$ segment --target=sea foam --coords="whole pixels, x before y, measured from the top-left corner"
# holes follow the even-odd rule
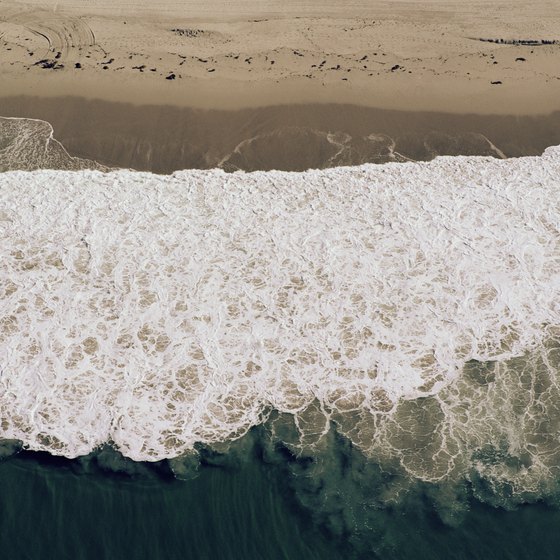
[[[61,169],[65,170],[96,169],[105,171],[109,168],[94,161],[69,155],[65,148],[54,137],[54,132],[51,124],[43,120],[24,118],[0,117],[0,172],[15,170]]]
[[[477,463],[476,450],[505,441],[507,453],[530,456],[514,475],[538,465],[541,478],[552,445],[558,454],[557,433],[542,442],[528,420],[549,414],[558,386],[557,344],[560,326],[560,148],[550,148],[541,156],[503,161],[477,157],[441,157],[429,163],[385,164],[299,173],[265,172],[227,174],[221,171],[181,171],[167,177],[138,172],[58,171],[0,173],[0,433],[3,438],[22,440],[28,448],[72,457],[83,455],[108,440],[133,460],[150,460],[177,457],[200,443],[210,444],[235,439],[273,414],[293,424],[302,443],[317,444],[333,424],[366,454],[393,455],[413,475],[432,481]],[[497,477],[492,463],[479,459],[478,470]]]

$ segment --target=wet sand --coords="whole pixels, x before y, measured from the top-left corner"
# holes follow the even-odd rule
[[[368,163],[384,163],[388,161],[428,160],[438,155],[491,155],[495,157],[512,157],[541,154],[546,147],[560,144],[560,112],[538,116],[484,115],[382,110],[359,106],[326,104],[286,105],[232,111],[196,109],[153,105],[141,106],[71,97],[60,98],[12,97],[0,99],[0,116],[33,118],[47,121],[54,127],[54,136],[72,155],[96,161],[104,165],[165,173],[180,169],[221,167],[229,171],[240,169],[248,171],[277,169],[291,171]]]

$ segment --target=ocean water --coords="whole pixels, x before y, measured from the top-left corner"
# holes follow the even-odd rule
[[[266,172],[180,171],[166,177],[126,170],[8,171],[0,174],[0,422],[3,462],[0,466],[0,543],[10,558],[120,557],[126,549],[132,558],[547,558],[557,550],[556,524],[560,466],[560,148],[554,146],[541,156],[502,160],[486,157],[442,157],[428,163],[391,163],[296,173]]]
[[[147,559],[212,558],[235,560],[240,558],[261,559],[361,559],[386,558],[411,559],[551,559],[556,558],[560,540],[557,528],[560,521],[560,510],[545,504],[519,506],[511,511],[492,507],[472,498],[460,521],[444,524],[438,514],[429,488],[409,492],[389,507],[380,508],[366,490],[350,483],[340,486],[340,472],[330,464],[322,480],[333,483],[338,479],[339,496],[344,490],[348,510],[339,504],[324,505],[303,461],[296,465],[279,453],[276,464],[261,452],[244,448],[241,456],[208,455],[197,479],[186,481],[171,478],[164,466],[125,465],[113,456],[101,458],[98,464],[57,459],[50,456],[25,453],[0,464],[0,532],[3,557],[13,559],[75,559],[122,558]]]

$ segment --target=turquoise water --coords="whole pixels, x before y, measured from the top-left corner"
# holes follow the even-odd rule
[[[315,459],[296,459],[283,450],[269,451],[249,437],[226,455],[203,450],[197,478],[177,481],[166,462],[153,465],[130,462],[107,450],[86,459],[72,461],[25,451],[0,463],[0,541],[3,559],[91,559],[112,558],[147,559],[364,559],[368,558],[407,559],[502,559],[557,558],[560,550],[560,510],[542,504],[521,506],[513,512],[489,506],[463,495],[460,515],[451,524],[443,522],[434,497],[442,488],[419,487],[407,490],[393,505],[380,508],[370,490],[355,484],[356,473],[379,474],[374,465],[357,464],[351,452]],[[450,508],[455,499],[448,495]]]

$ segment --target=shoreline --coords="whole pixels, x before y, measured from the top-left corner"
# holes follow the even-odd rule
[[[392,111],[345,104],[282,105],[232,111],[195,109],[160,105],[141,106],[73,97],[0,97],[0,117],[14,117],[44,120],[54,128],[54,137],[70,155],[95,161],[109,167],[127,168],[164,174],[183,169],[209,169],[219,167],[228,171],[280,170],[289,171],[396,161],[427,161],[439,155],[491,155],[499,158],[541,154],[547,147],[560,144],[560,112],[536,116],[460,114],[411,111]]]

